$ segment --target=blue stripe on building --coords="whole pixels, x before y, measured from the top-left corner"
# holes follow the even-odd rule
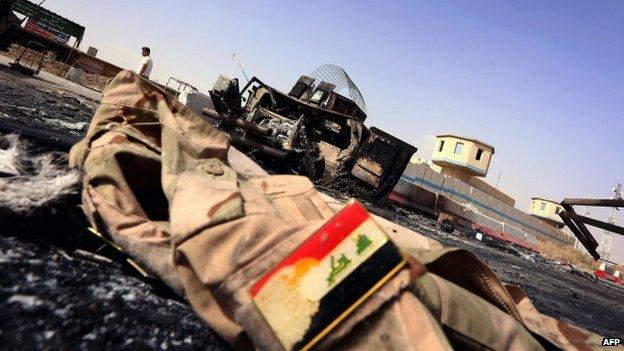
[[[448,188],[430,182],[422,178],[410,176],[405,174],[403,174],[401,178],[413,184],[418,185],[418,183],[430,188],[458,197],[483,209],[488,210],[497,214],[502,217],[507,219],[511,221],[530,228],[552,239],[563,243],[568,245],[568,243],[558,238],[554,237],[548,233],[519,221],[518,220],[487,205],[473,198],[457,192]]]

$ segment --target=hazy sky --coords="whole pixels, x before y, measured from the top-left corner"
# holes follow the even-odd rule
[[[624,182],[624,68],[624,2],[620,1],[415,1],[390,3],[386,1],[296,1],[272,2],[153,1],[144,0],[122,1],[47,0],[44,6],[85,26],[86,33],[82,48],[92,45],[99,49],[98,56],[126,68],[135,69],[140,59],[140,47],[151,46],[154,65],[152,77],[164,83],[170,75],[189,81],[201,89],[209,90],[219,74],[242,77],[232,60],[232,53],[237,53],[247,72],[278,88],[288,90],[300,76],[327,62],[343,66],[364,95],[369,113],[368,125],[379,127],[419,147],[418,157],[430,158],[434,134],[453,133],[480,139],[497,147],[487,181],[493,184],[502,170],[499,187],[517,200],[516,207],[527,210],[531,196],[542,196],[558,201],[566,197],[609,197],[611,188],[618,182]],[[614,235],[612,259],[624,262],[624,239]],[[595,211],[591,214],[606,219],[605,211]],[[622,224],[624,216],[618,213],[617,222]]]

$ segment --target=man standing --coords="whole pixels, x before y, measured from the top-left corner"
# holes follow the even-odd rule
[[[140,64],[139,68],[137,69],[137,73],[141,76],[147,79],[149,79],[150,74],[153,66],[153,64],[152,60],[150,56],[151,51],[149,47],[143,47],[142,50],[142,55],[143,57]]]

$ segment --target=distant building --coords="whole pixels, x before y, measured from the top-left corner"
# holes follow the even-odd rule
[[[456,174],[456,178],[460,179],[472,176],[486,176],[492,156],[496,152],[494,147],[478,140],[447,134],[443,135],[438,135],[436,138],[432,159],[434,163],[442,167],[444,174]]]
[[[514,199],[484,181],[481,177],[487,175],[495,149],[490,145],[478,140],[454,135],[444,134],[436,137],[431,160],[413,156],[403,175],[389,197],[391,201],[436,215],[441,214],[456,216],[464,221],[474,229],[491,236],[531,249],[538,250],[537,245],[539,240],[552,242],[562,247],[574,245],[575,239],[558,228],[558,210],[546,204],[543,209],[553,211],[552,215],[534,211],[527,213],[516,208]],[[533,206],[537,209],[542,208],[540,203]],[[545,199],[553,206],[558,204]]]
[[[442,174],[453,177],[475,187],[508,205],[515,206],[515,200],[479,178],[487,175],[493,154],[496,152],[494,147],[479,140],[448,134],[443,134],[436,137],[432,159],[433,164],[439,167],[439,171],[436,166],[431,168]]]
[[[437,219],[455,216],[466,222],[462,224],[489,235],[537,251],[538,240],[553,242],[561,247],[574,245],[575,239],[562,231],[541,216],[535,216],[515,208],[515,200],[484,181],[481,177],[487,175],[495,148],[479,140],[445,134],[436,137],[431,161],[414,155],[401,178],[389,197],[391,201],[435,215],[445,215]]]
[[[529,209],[529,214],[536,217],[553,226],[557,228],[562,228],[564,224],[559,214],[563,209],[561,205],[555,201],[554,201],[539,197],[533,197],[530,204]]]
[[[96,57],[98,50],[97,48],[90,46],[89,47],[86,53],[86,54],[93,57]]]

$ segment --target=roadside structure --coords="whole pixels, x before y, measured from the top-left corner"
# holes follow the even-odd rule
[[[14,13],[24,16],[16,31],[12,33],[12,41],[18,43],[26,48],[29,42],[36,42],[48,51],[53,51],[59,59],[69,63],[73,62],[72,57],[75,61],[75,54],[84,36],[85,27],[62,16],[46,9],[41,6],[26,0],[10,0],[11,9]],[[73,37],[73,44],[69,44]]]
[[[564,209],[558,202],[541,197],[533,197],[530,204],[528,213],[533,216],[540,219],[546,223],[558,229],[563,228],[564,224],[559,214]]]
[[[449,134],[441,134],[436,137],[431,161],[413,158],[389,198],[391,201],[435,215],[440,222],[453,222],[453,226],[458,225],[466,226],[493,237],[537,251],[537,240],[551,241],[561,246],[570,246],[574,244],[574,238],[547,222],[541,217],[531,215],[514,207],[516,201],[511,197],[482,179],[488,172],[495,151],[495,147],[477,139]]]
[[[492,158],[495,153],[495,148],[488,144],[477,139],[468,138],[451,134],[444,134],[436,136],[434,151],[432,157],[432,162],[440,168],[438,172],[445,175],[453,177],[479,189],[487,193],[506,204],[511,206],[515,206],[515,200],[484,181],[480,178],[487,175]]]
[[[495,151],[494,147],[476,139],[472,139],[450,134],[445,134],[436,136],[435,147],[432,157],[432,161],[441,167],[441,173],[451,175],[458,179],[467,181],[473,176],[486,176],[489,169],[490,162]]]
[[[70,68],[74,67],[88,73],[104,77],[114,77],[122,68],[96,57],[98,50],[90,46],[86,53],[80,50],[80,45],[86,29],[85,27],[62,16],[46,9],[41,6],[26,0],[14,0],[9,2],[8,7],[9,11],[5,14],[0,14],[0,23],[8,22],[11,18],[11,30],[4,31],[3,25],[0,24],[0,40],[2,48],[9,48],[10,44],[18,45],[22,54],[26,53],[30,56],[37,55],[43,57],[52,52],[55,61],[66,65],[64,71],[59,74],[62,78]],[[16,15],[24,17],[19,19]]]

